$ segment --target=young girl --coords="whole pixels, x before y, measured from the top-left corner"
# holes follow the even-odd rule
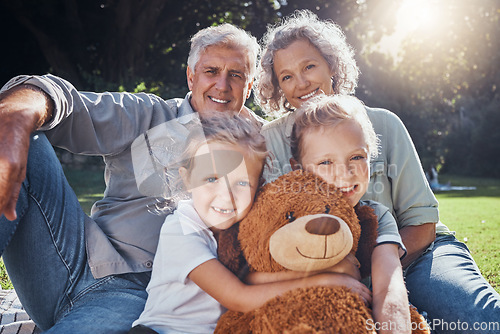
[[[372,201],[360,201],[367,189],[370,178],[369,167],[371,157],[376,157],[378,152],[377,138],[364,107],[360,101],[353,97],[345,95],[329,96],[323,95],[302,106],[297,112],[291,138],[291,147],[292,153],[291,164],[293,169],[301,168],[317,175],[340,190],[351,205],[368,205],[374,209],[379,221],[377,244],[373,252],[372,261],[373,314],[375,322],[382,324],[392,323],[403,333],[411,330],[407,294],[401,269],[400,258],[405,252],[395,220],[387,208],[380,204]]]
[[[267,154],[264,138],[260,135],[258,127],[239,117],[221,116],[202,120],[203,129],[202,136],[191,136],[186,152],[187,157],[179,172],[186,189],[191,194],[191,199],[179,202],[176,211],[166,219],[161,231],[150,283],[147,288],[148,296],[144,311],[134,323],[131,333],[213,333],[219,316],[227,309],[245,312],[262,305],[270,298],[296,287],[334,284],[328,274],[311,277],[305,280],[292,280],[251,286],[243,283],[217,260],[217,240],[219,231],[228,228],[245,217],[251,207],[261,179],[262,171]]]
[[[377,324],[392,324],[391,333],[397,328],[398,333],[410,332],[411,328],[407,296],[399,257],[405,254],[405,249],[398,231],[396,221],[386,207],[373,201],[359,201],[366,191],[369,181],[369,168],[370,158],[378,154],[378,141],[370,121],[361,102],[354,97],[343,95],[331,96],[321,95],[304,104],[297,110],[290,143],[292,154],[290,162],[293,169],[303,169],[313,173],[339,188],[347,200],[353,207],[357,205],[368,205],[374,209],[379,219],[377,245],[372,254],[372,306],[374,319]],[[252,280],[258,283],[256,274]],[[260,279],[265,280],[263,274]]]

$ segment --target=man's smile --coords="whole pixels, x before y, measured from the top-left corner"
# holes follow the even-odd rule
[[[211,96],[209,96],[209,99],[213,101],[214,102],[222,104],[226,104],[230,102],[232,100],[224,100],[215,98]]]

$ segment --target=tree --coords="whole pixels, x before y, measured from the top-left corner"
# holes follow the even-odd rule
[[[485,116],[494,121],[499,118],[493,115],[500,113],[498,86],[500,82],[500,52],[498,36],[500,32],[500,5],[498,1],[488,0],[469,1],[465,0],[444,0],[437,2],[427,2],[434,5],[435,20],[419,26],[408,34],[404,39],[396,60],[371,50],[365,54],[362,60],[364,71],[361,80],[363,89],[361,93],[365,99],[374,105],[386,107],[397,113],[401,117],[411,133],[425,166],[429,164],[442,165],[450,171],[468,174],[481,170],[484,175],[493,175],[500,166],[497,161],[494,169],[487,171],[477,165],[485,163],[486,154],[478,154],[492,145],[479,145],[479,132],[483,137],[492,138],[487,130],[489,123],[484,121]],[[420,1],[417,6],[424,6],[426,1]],[[374,41],[368,41],[367,45],[375,45]],[[463,160],[471,161],[465,164]]]
[[[3,0],[0,3],[33,37],[50,68],[51,72],[67,79],[81,89],[93,90],[116,89],[121,85],[123,89],[132,90],[137,87],[157,87],[155,92],[167,97],[177,95],[181,90],[186,93],[185,64],[189,48],[189,38],[201,28],[224,22],[236,23],[244,28],[251,25],[263,29],[275,13],[270,1],[258,1],[244,3],[234,0],[209,1],[121,0],[86,1],[80,0],[49,0],[41,2],[36,0],[11,1]]]
[[[478,154],[488,147],[480,135],[492,130],[485,117],[494,121],[499,110],[500,58],[500,3],[496,0],[414,0],[246,0],[198,0],[184,1],[162,0],[24,0],[16,1],[0,0],[0,24],[4,24],[6,52],[1,55],[5,65],[0,68],[0,74],[5,81],[15,74],[52,72],[69,80],[80,89],[97,91],[110,90],[145,91],[155,93],[165,98],[182,97],[187,91],[185,73],[190,37],[201,28],[225,22],[235,23],[260,39],[268,26],[297,9],[308,8],[323,19],[331,19],[340,25],[345,32],[349,43],[354,46],[361,73],[357,94],[367,105],[387,108],[400,116],[411,134],[424,165],[434,164],[446,168],[459,165],[463,174],[480,170],[477,165],[484,164],[487,154]],[[419,24],[418,18],[409,18],[406,23],[417,24],[412,30],[407,30],[398,48],[380,47],[387,36],[401,31],[398,8],[413,2],[419,8],[431,7],[435,19]],[[464,164],[461,157],[475,157],[477,161]],[[500,170],[500,163],[494,163],[495,170]],[[248,105],[258,111],[250,101]]]

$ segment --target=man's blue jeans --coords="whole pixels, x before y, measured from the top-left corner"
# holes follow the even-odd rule
[[[76,196],[66,180],[59,162],[52,147],[43,133],[35,133],[31,140],[26,179],[23,184],[17,205],[17,220],[10,222],[2,215],[0,219],[0,248],[7,270],[22,303],[28,313],[41,329],[46,330],[50,333],[126,333],[131,327],[132,322],[138,318],[144,307],[147,296],[145,288],[150,278],[150,273],[114,275],[94,280],[87,262],[84,232],[84,221],[88,218],[82,210]]]
[[[421,311],[427,312],[431,327],[435,333],[500,333],[500,296],[488,283],[481,274],[466,245],[460,242],[453,235],[438,235],[432,248],[425,253],[406,269],[405,274],[406,283],[409,293],[409,301]]]

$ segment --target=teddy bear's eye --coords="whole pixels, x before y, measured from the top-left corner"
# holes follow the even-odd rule
[[[290,211],[286,213],[286,218],[290,223],[294,221],[296,218],[292,215],[294,215],[294,212],[292,211]]]
[[[325,214],[329,214],[330,212],[330,206],[328,205],[326,205],[325,210]]]

